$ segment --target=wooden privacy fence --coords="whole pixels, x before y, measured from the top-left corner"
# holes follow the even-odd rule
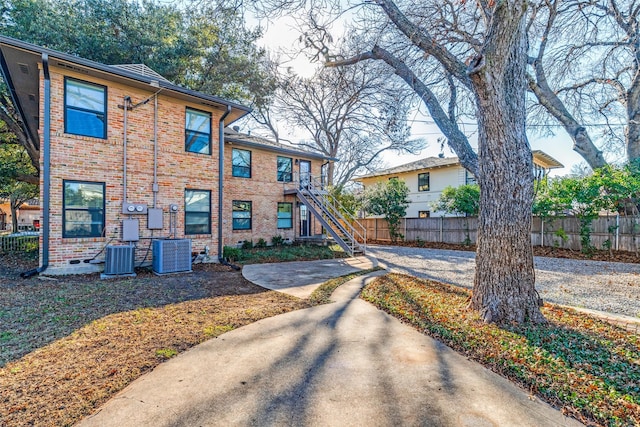
[[[476,217],[432,217],[428,218],[408,218],[402,220],[398,231],[404,235],[404,241],[440,242],[457,244],[476,243],[478,222]],[[592,221],[590,243],[597,249],[606,249],[610,246],[612,250],[633,251],[640,249],[640,217],[608,216],[610,217],[600,217]],[[577,250],[581,250],[580,223],[577,217],[563,217],[543,220],[538,217],[533,217],[531,238],[533,246],[552,246]],[[367,229],[367,240],[391,241],[387,221],[381,218],[359,219],[359,222]]]

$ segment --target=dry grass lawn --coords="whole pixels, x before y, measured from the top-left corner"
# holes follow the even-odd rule
[[[233,329],[261,319],[308,306],[306,302],[258,287],[245,280],[241,273],[220,265],[197,265],[193,273],[160,277],[142,272],[137,278],[100,281],[96,275],[64,278],[53,281],[16,279],[16,273],[20,268],[7,268],[7,264],[16,262],[5,257],[3,276],[0,283],[0,426],[40,425],[53,426],[71,425],[88,415],[125,386],[167,359],[197,344]]]

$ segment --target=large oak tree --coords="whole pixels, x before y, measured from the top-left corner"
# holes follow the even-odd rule
[[[540,300],[536,291],[530,234],[533,191],[532,156],[525,131],[527,78],[527,0],[478,1],[476,6],[462,1],[423,1],[419,3],[388,0],[373,0],[367,16],[359,21],[368,23],[361,28],[368,33],[369,46],[362,45],[361,50],[347,57],[328,57],[328,66],[343,67],[363,61],[374,60],[383,62],[418,95],[458,156],[463,166],[475,174],[481,189],[476,269],[471,307],[479,311],[485,321],[498,323],[543,322],[544,318],[539,310]],[[471,100],[478,123],[478,154],[474,152],[465,133],[458,126],[458,100],[465,98]],[[442,81],[449,91],[442,93]]]

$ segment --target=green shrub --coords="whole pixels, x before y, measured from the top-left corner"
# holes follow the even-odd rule
[[[225,246],[223,249],[223,257],[229,260],[230,261],[238,261],[240,258],[242,253],[240,249],[235,247]]]
[[[244,240],[242,243],[241,248],[245,250],[254,248],[253,247],[253,242],[250,240]]]
[[[272,245],[277,247],[282,246],[284,242],[284,238],[280,235],[276,235],[271,238],[271,241]]]
[[[256,248],[265,248],[267,247],[267,243],[264,238],[260,238],[255,245]]]

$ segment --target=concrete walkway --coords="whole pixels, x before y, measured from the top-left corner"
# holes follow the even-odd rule
[[[333,278],[376,267],[378,263],[377,258],[362,256],[352,258],[323,260],[265,264],[255,264],[244,266],[242,270],[243,276],[248,280],[264,288],[278,291],[302,298],[308,298],[319,285]]]
[[[94,415],[81,422],[80,426],[319,426],[576,426],[580,425],[506,380],[359,299],[358,294],[367,277],[358,277],[337,289],[332,296],[334,303],[268,318],[222,335],[198,346],[159,366],[133,383],[105,405]],[[262,281],[273,268],[281,276],[297,282],[297,262],[260,267],[254,272]],[[339,263],[323,261],[323,271],[337,277]]]

